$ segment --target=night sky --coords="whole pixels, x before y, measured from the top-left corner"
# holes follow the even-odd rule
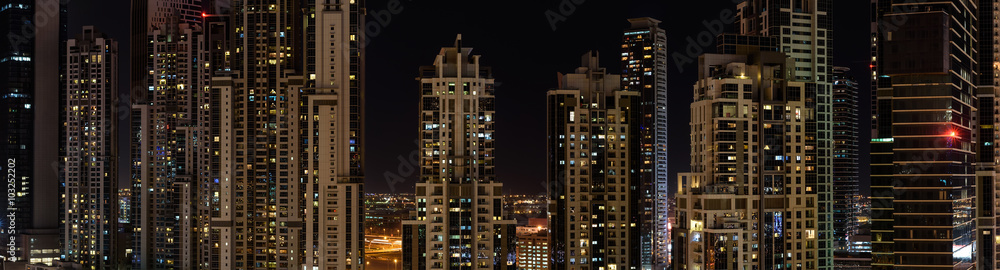
[[[526,1],[397,0],[402,10],[395,14],[387,12],[387,0],[368,1],[369,42],[366,48],[367,101],[366,118],[366,192],[411,192],[417,177],[415,172],[400,164],[416,149],[418,100],[417,70],[420,65],[431,65],[441,46],[452,46],[456,35],[462,33],[464,46],[472,47],[486,65],[492,66],[497,82],[497,137],[496,166],[499,178],[509,193],[528,194],[544,193],[545,170],[545,92],[557,86],[556,72],[571,72],[580,65],[580,56],[590,50],[600,50],[602,65],[612,73],[620,74],[619,51],[622,32],[628,25],[627,18],[650,17],[661,20],[668,37],[668,54],[686,50],[688,36],[694,38],[707,28],[701,22],[718,19],[723,10],[736,10],[732,0],[676,1],[622,1],[600,0]],[[859,118],[862,194],[868,194],[869,108],[869,2],[856,0],[835,1],[834,64],[851,68],[860,85]],[[120,42],[120,92],[128,92],[128,48],[129,0],[69,0],[70,38],[79,33],[83,25],[94,25]],[[683,65],[683,72],[670,60],[668,76],[670,135],[669,154],[669,175],[673,181],[678,172],[687,171],[689,162],[689,105],[692,100],[692,85],[696,79],[696,63]],[[546,16],[546,12],[563,15],[565,20],[556,22],[554,30]],[[389,184],[386,174],[402,176],[406,181],[393,185]],[[127,166],[121,166],[122,185],[128,182]],[[377,18],[375,14],[391,14],[390,19]],[[127,139],[127,128],[121,128],[120,136]],[[127,149],[127,140],[123,140],[122,148]],[[705,51],[714,52],[714,44]]]

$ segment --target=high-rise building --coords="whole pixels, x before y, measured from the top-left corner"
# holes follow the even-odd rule
[[[856,213],[855,227],[857,231],[846,239],[846,249],[842,250],[838,249],[835,253],[835,260],[834,258],[835,269],[854,270],[871,270],[871,242],[870,223],[868,218],[870,214],[870,201],[868,196],[857,195],[853,200],[857,203],[853,206],[859,209]]]
[[[130,219],[132,210],[131,195],[131,189],[127,188],[119,188],[118,193],[118,223],[129,223],[132,221]]]
[[[982,84],[979,77],[980,43],[977,30],[979,9],[995,6],[989,1],[916,2],[897,0],[879,0],[873,4],[875,19],[872,29],[876,47],[876,88],[872,89],[876,96],[873,111],[877,112],[877,122],[873,129],[871,190],[872,194],[872,269],[975,269],[977,246],[993,250],[993,245],[977,245],[976,213],[977,195],[977,181],[987,177],[977,177],[977,121],[983,121],[976,110],[979,105],[977,86]]]
[[[644,196],[641,191],[641,174],[637,169],[643,161],[641,154],[641,112],[642,100],[640,92],[621,90],[621,75],[611,74],[599,65],[597,52],[590,52],[582,56],[582,65],[570,74],[559,74],[559,88],[547,92],[547,130],[549,218],[552,256],[550,268],[555,269],[642,269],[641,224],[637,222],[642,213]]]
[[[0,120],[0,137],[4,143],[0,147],[0,168],[9,173],[15,190],[13,204],[5,206],[5,212],[14,214],[0,216],[0,222],[5,228],[0,236],[10,242],[11,237],[15,238],[13,246],[6,245],[2,248],[4,257],[16,257],[16,260],[5,260],[2,265],[11,269],[21,269],[26,262],[52,261],[52,249],[59,250],[60,220],[60,201],[56,199],[61,192],[60,184],[61,126],[64,115],[61,104],[64,91],[62,76],[64,75],[63,62],[67,29],[66,5],[63,1],[49,0],[36,0],[18,1],[0,0],[0,21],[6,22],[0,29],[5,42],[0,42]]]
[[[895,232],[892,226],[893,198],[893,178],[894,171],[892,147],[893,142],[891,129],[892,111],[891,93],[879,93],[879,90],[891,91],[891,78],[883,72],[882,61],[884,48],[883,43],[887,33],[882,33],[883,22],[890,11],[892,1],[882,0],[871,0],[872,15],[870,28],[872,41],[871,46],[871,69],[870,108],[871,112],[870,169],[870,209],[871,237],[870,242],[872,247],[871,256],[871,263],[872,269],[881,270],[893,269],[894,260],[893,256],[894,244],[890,235]]]
[[[495,164],[495,82],[490,68],[481,65],[480,55],[472,55],[472,48],[463,46],[460,34],[454,46],[441,49],[432,66],[421,67],[418,79],[421,96],[419,102],[420,180],[416,185],[416,210],[412,219],[403,222],[403,269],[515,269],[515,236],[516,222],[503,213],[502,183],[497,182]]]
[[[206,48],[209,54],[208,59],[210,68],[212,73],[211,76],[222,75],[223,73],[232,71],[232,59],[234,55],[235,49],[232,45],[232,40],[237,37],[230,32],[231,21],[229,15],[231,11],[231,1],[226,0],[222,1],[214,0],[208,2],[204,5],[203,24],[202,24],[206,42]]]
[[[216,65],[208,65],[209,56],[221,58],[228,46],[209,46],[208,36],[202,28],[209,24],[208,16],[219,16],[214,12],[206,12],[204,7],[213,7],[219,1],[184,0],[132,0],[130,16],[130,99],[132,103],[130,125],[130,153],[133,196],[131,200],[133,210],[131,264],[135,269],[152,269],[174,267],[191,268],[200,263],[205,268],[212,259],[207,253],[211,241],[198,241],[193,237],[179,238],[196,230],[182,230],[200,221],[199,238],[209,239],[208,225],[211,205],[200,203],[176,207],[184,199],[206,202],[215,191],[209,183],[211,172],[218,178],[218,167],[208,165],[210,153],[207,130],[211,123],[206,111],[213,108],[204,106],[210,96],[206,88]],[[168,219],[186,211],[195,211],[182,220]],[[191,194],[185,195],[179,194],[187,183]]]
[[[833,0],[774,1],[762,0],[749,0],[739,3],[735,17],[737,32],[742,35],[774,37],[779,50],[794,61],[794,67],[787,70],[794,74],[787,79],[806,83],[807,108],[815,110],[816,116],[806,125],[808,141],[815,141],[815,148],[806,150],[802,153],[810,156],[815,155],[815,160],[808,160],[805,166],[813,166],[816,170],[807,172],[804,180],[809,185],[814,187],[818,200],[815,207],[817,208],[818,250],[815,255],[818,259],[817,269],[830,270],[833,266],[833,156],[833,116],[832,112],[833,58]]]
[[[140,103],[147,102],[151,94],[147,87],[153,84],[152,77],[150,73],[152,61],[150,51],[149,34],[154,30],[166,24],[187,23],[191,25],[201,25],[203,16],[203,9],[202,0],[131,0],[130,37],[130,84],[131,100]],[[216,2],[216,0],[209,0],[209,2]]]
[[[518,226],[516,230],[517,236],[516,246],[517,256],[517,269],[524,270],[536,270],[549,269],[549,255],[550,255],[547,219],[544,218],[530,218],[527,226]]]
[[[860,212],[859,202],[858,157],[858,85],[855,79],[846,73],[851,69],[844,67],[835,67],[833,73],[834,78],[833,93],[833,130],[834,146],[833,167],[834,181],[833,185],[834,203],[833,213],[834,217],[834,243],[835,253],[840,254],[849,252],[850,242],[849,240],[858,234],[859,226],[857,219]]]
[[[304,1],[302,9],[307,11],[303,18],[306,36],[302,39],[304,51],[295,52],[305,56],[306,62],[304,66],[305,88],[297,94],[298,107],[290,109],[298,114],[301,159],[297,161],[305,174],[300,176],[301,190],[305,195],[304,214],[304,267],[324,269],[352,269],[364,266],[364,168],[364,47],[364,1],[336,1],[314,0]]]
[[[878,138],[877,130],[879,125],[879,116],[881,112],[879,110],[877,91],[880,84],[887,85],[888,81],[888,77],[880,76],[879,56],[881,58],[881,33],[879,29],[881,23],[879,23],[883,18],[885,14],[891,7],[891,1],[879,0],[870,0],[870,4],[871,14],[870,19],[871,51],[870,55],[872,58],[870,62],[871,73],[870,74],[870,104],[871,138]]]
[[[300,92],[302,83],[300,54],[301,50],[301,18],[300,1],[282,0],[250,2],[234,1],[229,17],[228,32],[231,38],[230,60],[232,73],[213,73],[210,108],[218,108],[209,112],[212,123],[209,133],[213,142],[218,138],[220,143],[213,146],[209,160],[218,161],[218,178],[212,177],[210,190],[218,189],[219,193],[212,193],[210,200],[219,206],[212,208],[210,239],[217,242],[210,246],[207,269],[247,269],[300,268],[305,254],[302,209],[307,199],[302,193],[300,163],[305,156],[300,149],[300,136],[305,136],[305,128],[300,128],[299,105],[296,95]]]
[[[978,112],[977,119],[978,124],[976,150],[977,159],[976,186],[977,248],[976,261],[979,269],[993,269],[1000,268],[1000,239],[996,238],[1000,230],[996,221],[1000,211],[1000,206],[995,194],[1000,193],[1000,180],[997,176],[998,166],[1000,166],[1000,148],[996,147],[1000,140],[1000,134],[996,125],[1000,122],[1000,106],[997,102],[1000,97],[1000,48],[1000,27],[998,23],[1000,19],[1000,1],[979,1],[978,26],[978,71],[979,79],[977,85]]]
[[[118,235],[116,241],[114,248],[114,252],[120,255],[118,267],[126,267],[132,264],[134,247],[133,244],[136,240],[134,238],[134,229],[136,224],[131,223],[132,210],[134,205],[132,201],[132,189],[130,188],[118,188],[117,209],[117,219],[118,225],[116,233]]]
[[[207,162],[209,137],[206,130],[209,90],[209,71],[205,38],[201,26],[182,23],[175,16],[170,22],[156,25],[148,36],[149,67],[147,74],[151,83],[144,88],[145,98],[134,99],[132,107],[131,132],[133,215],[131,224],[134,231],[132,264],[135,269],[197,269],[199,246],[194,245],[199,239],[195,233],[204,231],[196,221],[204,222],[209,216],[196,215],[193,211],[202,204],[195,203],[197,187],[207,187]]]
[[[206,174],[211,183],[198,198],[207,198],[211,216],[209,237],[220,241],[203,252],[205,267],[227,269],[307,268],[312,269],[352,269],[364,266],[363,118],[364,106],[364,70],[363,35],[364,1],[311,1],[269,0],[253,2],[235,1],[229,6],[210,3],[209,11],[227,14],[206,14],[209,52],[208,60],[213,72],[208,115],[212,122],[207,131],[211,141],[210,171]],[[228,16],[228,21],[216,20],[217,16]]]
[[[337,3],[278,0],[252,3],[209,1],[203,11],[201,0],[161,0],[157,1],[133,1],[132,14],[133,65],[131,82],[132,100],[132,144],[133,200],[136,243],[133,265],[140,269],[179,268],[238,269],[295,268],[301,267],[331,269],[363,266],[363,110],[363,30],[364,1]]]
[[[65,187],[65,205],[63,237],[63,259],[90,269],[116,269],[120,257],[115,251],[118,223],[117,193],[118,139],[117,133],[118,115],[118,43],[90,26],[85,26],[81,35],[66,42],[66,111],[64,171]]]
[[[820,265],[821,240],[819,231],[818,186],[814,179],[818,169],[815,163],[817,156],[814,124],[818,116],[813,105],[817,92],[815,83],[794,80],[795,62],[782,53],[766,50],[757,52],[745,46],[743,54],[705,54],[699,58],[698,80],[694,87],[694,102],[691,106],[691,172],[679,174],[675,224],[673,228],[673,269],[759,269],[790,268],[817,269]]]
[[[237,36],[232,34],[229,27],[232,23],[229,16],[231,1],[211,1],[206,4],[206,14],[203,29],[207,57],[204,57],[210,70],[203,76],[209,76],[211,83],[219,83],[219,88],[211,84],[207,94],[203,98],[208,100],[208,110],[199,118],[207,139],[202,141],[209,150],[202,154],[208,156],[202,158],[204,168],[201,175],[201,185],[196,188],[199,222],[202,228],[200,239],[200,257],[199,268],[220,268],[219,261],[220,249],[215,245],[219,241],[203,241],[219,235],[219,230],[212,225],[213,217],[218,214],[223,206],[219,195],[222,191],[222,185],[219,185],[224,158],[216,150],[222,151],[222,147],[228,143],[222,141],[222,128],[225,117],[223,108],[229,97],[225,98],[220,90],[225,88],[233,73],[232,64],[236,49],[232,46],[232,42]]]
[[[659,270],[667,266],[669,259],[669,187],[667,169],[667,142],[668,138],[667,103],[667,69],[666,32],[657,25],[661,22],[647,17],[641,18],[629,19],[630,27],[624,31],[622,49],[622,90],[640,92],[642,100],[641,105],[642,116],[641,133],[641,196],[642,204],[637,222],[641,231],[640,240],[643,269],[650,269],[655,265]]]

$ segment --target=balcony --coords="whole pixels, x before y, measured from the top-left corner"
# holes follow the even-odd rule
[[[747,195],[749,190],[747,187],[739,188],[734,185],[730,185],[726,184],[717,183],[710,186],[697,187],[685,188],[693,195]]]

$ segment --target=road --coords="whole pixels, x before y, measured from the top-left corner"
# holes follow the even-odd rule
[[[366,258],[366,269],[373,269],[402,270],[402,265],[401,259],[402,257],[402,246],[401,237],[397,237],[386,235],[365,235],[366,248],[365,252]]]

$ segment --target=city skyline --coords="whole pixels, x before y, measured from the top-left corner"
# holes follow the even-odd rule
[[[5,267],[36,269],[382,269],[514,269],[525,260],[548,260],[547,268],[573,270],[697,270],[776,267],[828,270],[846,267],[954,266],[963,269],[996,262],[996,181],[995,88],[996,45],[983,41],[997,38],[987,0],[952,0],[952,5],[885,0],[835,5],[833,0],[721,0],[686,4],[649,0],[626,3],[565,0],[531,3],[382,0],[112,0],[108,2],[44,0],[0,1],[0,16],[42,33],[36,37],[13,25],[3,28],[17,47],[0,46],[0,70],[8,73],[2,83],[9,197],[5,249]]]
[[[736,4],[729,0],[669,4],[650,0],[621,5],[610,2],[589,1],[574,7],[574,11],[563,20],[556,20],[554,31],[545,14],[550,11],[561,16],[559,1],[533,3],[525,7],[493,2],[433,1],[399,1],[398,12],[391,13],[386,1],[367,1],[367,24],[379,24],[379,34],[366,42],[369,53],[366,69],[381,71],[368,74],[367,87],[371,93],[399,93],[380,98],[376,103],[370,100],[366,109],[368,121],[381,124],[368,126],[367,140],[381,142],[367,145],[366,190],[377,192],[413,192],[413,185],[418,179],[415,173],[408,174],[399,158],[405,158],[418,148],[410,138],[417,135],[406,128],[401,131],[413,135],[395,136],[401,128],[416,125],[416,118],[400,117],[391,111],[379,110],[383,106],[417,109],[416,97],[404,90],[415,88],[412,78],[418,75],[412,67],[426,64],[440,47],[449,45],[460,32],[468,44],[476,44],[486,64],[494,67],[499,79],[498,88],[512,90],[498,94],[499,109],[509,115],[497,120],[498,129],[507,130],[505,136],[498,137],[498,144],[523,147],[499,147],[497,164],[522,169],[498,171],[498,180],[507,183],[504,191],[522,194],[544,194],[544,154],[544,120],[533,116],[545,113],[544,93],[556,87],[555,72],[574,69],[579,55],[591,50],[601,51],[601,61],[620,74],[619,66],[622,34],[629,26],[628,18],[651,17],[662,21],[661,26],[667,33],[668,65],[668,89],[687,89],[694,81],[697,62],[683,63],[678,69],[676,52],[688,57],[689,37],[697,47],[707,53],[715,50],[714,40],[704,46],[698,45],[699,34],[713,31],[702,24],[718,20],[724,11],[736,12]],[[859,92],[868,93],[867,31],[846,31],[866,27],[869,23],[838,16],[833,28],[839,40],[832,64],[851,68],[850,74],[859,79]],[[69,1],[70,34],[90,23],[117,40],[127,40],[128,28],[119,30],[117,24],[128,24],[128,19],[95,15],[109,12],[127,14],[129,4],[122,0],[109,1],[107,6],[86,5],[87,1]],[[668,183],[676,182],[676,174],[689,165],[687,149],[674,146],[669,152]],[[689,91],[670,91],[669,114],[688,120]],[[445,18],[421,16],[429,12],[450,12],[464,14],[467,10],[493,9],[498,12],[462,17],[466,24],[449,24]],[[841,13],[868,8],[867,4],[848,1],[834,6]],[[861,187],[867,186],[867,156],[861,155]],[[669,141],[686,140],[685,132],[671,132]],[[864,94],[859,100],[859,111],[868,111],[868,98]],[[523,67],[516,59],[540,59],[531,67]],[[526,20],[512,21],[498,14],[517,14]],[[867,132],[861,132],[861,150],[867,149]],[[670,124],[673,129],[686,130],[685,122]],[[396,174],[408,184],[391,185]],[[380,13],[388,24],[380,22],[375,13]],[[122,44],[122,54],[126,56],[128,48]],[[866,125],[868,118],[861,117],[862,125]],[[670,185],[671,192],[676,192],[676,185]],[[419,29],[438,28],[434,32]],[[425,42],[411,42],[414,37]],[[697,54],[689,56],[696,62]],[[526,94],[532,99],[520,98]]]

